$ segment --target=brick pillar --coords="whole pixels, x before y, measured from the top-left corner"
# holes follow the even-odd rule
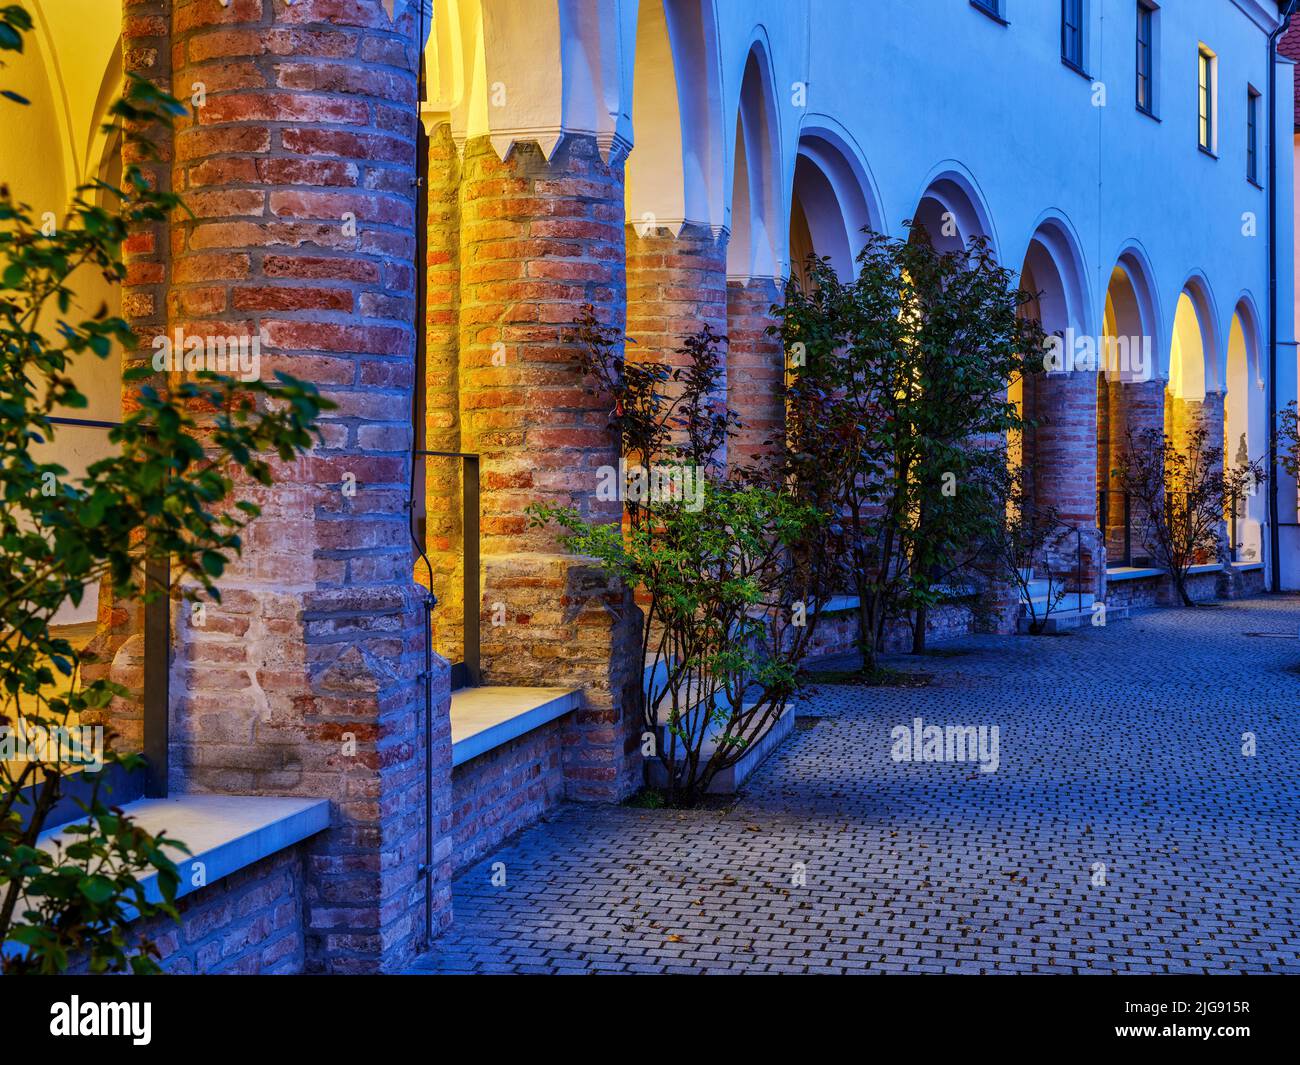
[[[619,451],[607,399],[591,394],[579,374],[569,332],[582,304],[591,303],[604,324],[625,328],[624,151],[617,142],[607,163],[590,135],[565,135],[548,161],[534,143],[516,143],[503,162],[485,137],[465,146],[461,188],[460,397],[463,447],[482,456],[482,544],[484,571],[482,663],[485,684],[550,685],[582,688],[585,700],[565,734],[564,763],[568,798],[618,801],[640,785],[639,739],[642,729],[632,696],[642,673],[635,657],[640,617],[627,590],[610,582],[596,566],[560,552],[554,529],[531,529],[524,509],[534,501],[573,506],[589,519],[619,522],[622,506],[595,498],[600,467],[617,467]]]
[[[1076,369],[1039,376],[1035,390],[1035,415],[1038,425],[1035,437],[1035,489],[1037,504],[1056,508],[1060,520],[1081,530],[1084,591],[1099,591],[1105,568],[1105,550],[1097,520],[1097,384],[1093,372]],[[1060,541],[1059,551],[1074,558],[1073,536]],[[1071,591],[1077,583],[1072,570],[1066,580]]]
[[[442,123],[429,134],[429,176],[427,209],[424,432],[426,450],[457,452],[461,450],[459,379],[459,297],[460,275],[459,218],[460,158],[448,123]],[[429,457],[424,460],[426,552],[434,571],[433,585],[438,604],[433,616],[433,648],[450,661],[461,661],[464,647],[463,630],[464,616],[461,463],[453,458]],[[428,580],[422,564],[416,564],[416,580]]]
[[[673,366],[685,366],[687,362],[675,353],[686,337],[708,325],[721,338],[727,335],[726,243],[708,227],[687,222],[675,238],[670,230],[661,228],[639,232],[637,225],[626,226],[627,258],[627,336],[636,343],[626,352],[630,360],[657,361]],[[717,398],[724,403],[727,399],[723,380]],[[726,357],[726,346],[720,352]]]
[[[174,658],[173,784],[197,791],[316,796],[332,800],[332,826],[309,844],[306,916],[308,969],[335,973],[399,969],[414,955],[424,935],[421,865],[424,838],[422,593],[413,583],[408,527],[409,415],[413,382],[416,54],[411,13],[393,23],[380,0],[299,0],[292,7],[255,0],[175,0],[171,6],[175,88],[184,97],[204,85],[207,101],[177,127],[173,181],[193,212],[173,218],[168,327],[194,335],[266,335],[260,371],[283,370],[315,382],[339,406],[322,420],[323,441],[298,461],[275,468],[273,487],[238,486],[264,510],[245,538],[244,558],[221,579],[222,603],[210,605],[202,628],[183,611]],[[434,933],[450,922],[449,747],[445,664],[435,658],[434,820]]]
[[[783,431],[785,421],[782,388],[784,382],[785,358],[779,336],[768,335],[767,329],[778,323],[770,308],[781,302],[781,290],[776,279],[754,278],[747,281],[730,280],[727,287],[728,351],[728,403],[739,415],[741,428],[733,440],[729,460],[732,467],[757,463],[768,450],[767,442]]]
[[[1108,465],[1111,470],[1119,468],[1127,452],[1130,433],[1136,442],[1142,432],[1149,430],[1163,431],[1165,383],[1161,378],[1145,381],[1113,381],[1109,383],[1109,416],[1110,432]],[[1109,557],[1120,558],[1123,550],[1124,506],[1122,486],[1116,478],[1112,484],[1108,518],[1109,542]],[[1150,558],[1152,553],[1143,516],[1138,508],[1130,507],[1131,532],[1130,537],[1132,555],[1136,558]]]
[[[82,680],[87,683],[107,677],[133,691],[132,698],[115,698],[105,711],[88,711],[82,718],[88,724],[103,724],[111,731],[113,748],[136,752],[142,749],[143,613],[141,602],[114,594],[110,579],[104,579],[99,589],[96,632],[85,652],[94,659],[82,666]],[[135,350],[122,352],[122,371],[148,364],[152,358],[151,338],[166,330],[166,291],[171,267],[166,225],[160,221],[137,226],[122,246],[127,273],[121,288],[121,313],[141,341]],[[166,91],[171,88],[170,21],[168,0],[125,0],[121,48],[124,72],[145,78]],[[123,166],[137,165],[153,187],[165,192],[171,187],[171,137],[167,130],[158,128],[148,132],[157,152],[152,158],[135,145],[123,144]],[[139,382],[123,388],[123,414],[131,412]],[[160,376],[148,382],[164,393],[166,382]]]

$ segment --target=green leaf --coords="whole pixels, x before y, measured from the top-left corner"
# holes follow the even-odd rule
[[[116,889],[113,880],[98,874],[83,878],[78,885],[79,892],[92,902],[101,905],[114,896]]]

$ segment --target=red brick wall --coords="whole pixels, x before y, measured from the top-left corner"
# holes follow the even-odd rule
[[[770,309],[781,300],[776,281],[769,279],[752,279],[744,283],[733,281],[728,283],[727,306],[729,344],[728,359],[728,403],[739,415],[740,427],[730,446],[729,462],[732,467],[755,463],[766,451],[765,442],[784,428],[784,410],[781,394],[785,369],[785,357],[779,338],[767,334],[767,328],[777,322]]]
[[[301,0],[290,7],[267,0],[177,0],[171,6],[174,89],[188,97],[201,82],[207,101],[176,129],[173,181],[195,214],[174,218],[168,326],[194,334],[268,334],[262,374],[281,369],[312,381],[340,407],[322,421],[323,442],[309,454],[277,471],[273,488],[240,487],[242,496],[262,503],[264,513],[247,534],[245,557],[222,581],[223,603],[209,608],[202,628],[184,617],[176,640],[173,784],[195,790],[331,797],[335,826],[311,846],[305,899],[307,968],[341,973],[401,967],[422,941],[422,886],[417,872],[423,837],[421,618],[412,572],[406,510],[415,292],[415,45],[410,12],[395,26],[379,0]],[[445,764],[450,741],[443,710],[432,756]],[[450,921],[449,887],[437,885],[435,925]],[[449,810],[449,780],[442,778],[434,809]],[[449,872],[449,843],[439,842],[440,872]]]
[[[1042,375],[1035,380],[1032,415],[1037,423],[1034,436],[1034,487],[1036,503],[1044,507],[1055,507],[1061,521],[1082,530],[1085,590],[1097,589],[1105,568],[1105,552],[1097,525],[1097,381],[1093,372],[1074,370]],[[1068,549],[1073,572],[1074,540],[1063,541],[1061,551]]]
[[[278,852],[181,898],[177,903],[179,922],[163,915],[136,921],[128,929],[132,948],[142,937],[152,940],[160,952],[159,962],[167,974],[181,975],[263,974],[270,975],[302,973],[305,965],[304,908],[303,890],[305,859],[304,844]],[[74,974],[89,971],[84,958],[69,967]]]
[[[97,612],[97,631],[86,651],[95,658],[83,667],[83,681],[90,682],[107,676],[136,693],[134,698],[116,698],[106,712],[89,711],[83,717],[87,723],[104,723],[114,731],[113,746],[139,752],[143,744],[142,691],[143,614],[140,603],[113,594],[111,582],[106,579],[100,587]],[[123,246],[123,260],[128,272],[121,288],[121,312],[141,341],[135,350],[122,353],[122,371],[146,364],[152,359],[151,337],[166,330],[166,291],[170,273],[168,230],[163,222],[138,225]],[[168,0],[123,0],[122,56],[124,73],[139,75],[166,90],[171,88],[170,21]],[[146,132],[155,149],[151,157],[139,144],[123,144],[122,166],[138,166],[152,186],[166,192],[171,186],[172,138],[166,129],[156,127]],[[123,388],[123,414],[132,411],[138,383]],[[148,382],[163,393],[167,382],[159,374]]]
[[[459,380],[460,237],[459,226],[460,159],[448,123],[441,124],[430,133],[427,202],[424,416],[425,449],[454,452],[461,451]],[[430,457],[423,460],[426,527],[426,550],[434,571],[433,587],[438,603],[433,616],[435,649],[452,662],[463,659],[463,562],[461,468],[459,460]],[[427,581],[422,565],[416,565],[416,580]]]
[[[563,749],[566,718],[545,724],[504,745],[455,768],[452,772],[454,869],[458,872],[491,852],[507,837],[535,822],[559,804],[565,793]]]
[[[676,353],[686,338],[707,326],[719,337],[727,337],[726,243],[707,227],[687,223],[675,238],[668,228],[639,231],[636,225],[627,226],[627,336],[634,342],[626,354],[630,361],[655,361],[684,368],[688,361]],[[725,381],[719,382],[718,401],[726,401]],[[725,345],[719,351],[725,359],[727,349]]]

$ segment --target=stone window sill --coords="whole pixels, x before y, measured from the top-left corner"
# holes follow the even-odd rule
[[[323,799],[195,794],[158,799],[138,799],[121,807],[141,827],[153,834],[162,831],[188,847],[190,854],[172,850],[167,852],[181,870],[178,898],[198,890],[297,843],[329,827],[330,803]],[[76,841],[77,837],[66,833],[67,824],[41,834],[36,846],[51,850]],[[140,878],[147,898],[154,903],[162,899],[155,874]],[[202,883],[196,887],[194,873],[197,863],[203,863]]]
[[[486,686],[458,690],[452,694],[450,710],[453,767],[459,766],[570,712],[579,707],[581,696],[578,690],[564,688]]]

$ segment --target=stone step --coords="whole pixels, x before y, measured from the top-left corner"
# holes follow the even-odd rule
[[[1066,606],[1065,600],[1050,613],[1041,631],[1045,633],[1056,633],[1092,625],[1094,617],[1092,607],[1093,597],[1085,594],[1085,600],[1087,604],[1082,611],[1076,608],[1062,609]],[[1130,608],[1126,606],[1108,606],[1105,615],[1107,624],[1126,619],[1130,616]],[[1027,610],[1023,610],[1018,623],[1018,632],[1022,634],[1029,633],[1030,618]]]
[[[582,702],[580,690],[554,687],[488,686],[456,690],[451,696],[450,715],[453,766],[457,766],[503,745],[578,708]]]
[[[1050,597],[1055,600],[1054,613],[1068,609],[1089,609],[1095,600],[1095,596],[1091,593],[1079,593],[1072,591],[1066,591],[1062,594],[1058,590]],[[1040,614],[1049,602],[1049,595],[1044,592],[1026,599],[1022,597],[1022,609],[1027,603],[1032,602]]]

